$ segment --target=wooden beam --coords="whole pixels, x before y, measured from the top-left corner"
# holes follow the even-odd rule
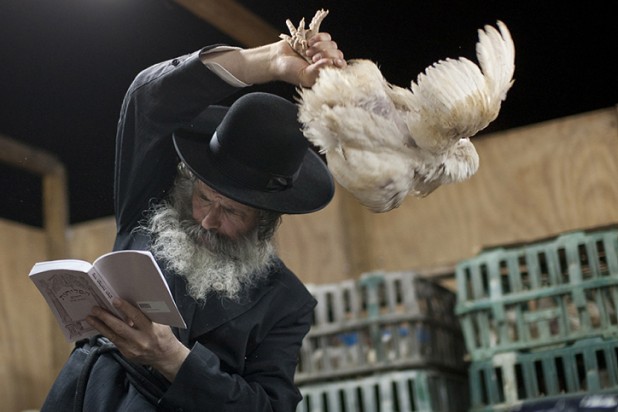
[[[62,163],[52,154],[23,144],[11,138],[0,135],[0,163],[4,163],[25,171],[41,176],[42,180],[43,202],[43,217],[48,259],[56,259],[67,258],[68,246],[67,238],[68,220],[68,193],[65,169]],[[52,343],[52,366],[55,371],[59,371],[65,362],[68,354],[68,346],[60,328],[52,327],[48,338]],[[47,314],[51,324],[57,323],[50,310]]]
[[[174,0],[179,4],[197,16],[201,18],[221,31],[239,42],[241,46],[248,47],[254,47],[270,43],[277,40],[281,30],[277,30],[268,23],[248,10],[243,6],[233,0]]]
[[[42,150],[31,147],[6,136],[0,135],[0,162],[5,163],[19,169],[41,176],[42,180],[43,200],[43,215],[44,227],[48,241],[48,258],[53,259],[67,258],[67,249],[66,231],[68,227],[68,193],[65,169],[61,162],[54,155]]]
[[[25,170],[37,175],[43,175],[55,169],[60,163],[54,156],[46,152],[31,147],[6,136],[0,134],[0,163],[4,163],[19,169]]]
[[[42,176],[43,204],[43,217],[44,227],[48,240],[48,255],[53,259],[62,259],[67,258],[67,230],[69,223],[68,208],[68,192],[64,167],[59,166]]]
[[[68,193],[65,170],[63,166],[59,164],[42,177],[44,228],[47,242],[48,256],[52,259],[56,259],[67,258],[68,248],[67,229],[68,231]],[[60,371],[67,359],[69,346],[66,341],[59,327],[52,327],[50,338],[52,342],[51,365],[54,370]],[[51,323],[55,326],[56,320],[50,311],[48,315]]]

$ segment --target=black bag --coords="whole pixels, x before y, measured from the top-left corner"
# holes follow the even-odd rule
[[[155,411],[159,401],[170,384],[167,380],[153,370],[126,360],[109,340],[101,336],[97,336],[87,340],[78,342],[70,356],[53,385],[40,412],[72,411],[76,412],[89,411]]]

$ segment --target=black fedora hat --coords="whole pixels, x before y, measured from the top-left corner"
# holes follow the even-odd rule
[[[297,119],[297,109],[294,104],[283,98],[268,93],[257,92],[243,95],[229,107],[211,106],[199,115],[188,128],[180,129],[173,133],[173,141],[179,157],[197,177],[221,194],[236,201],[256,208],[289,214],[309,213],[324,208],[332,198],[334,193],[333,178],[322,160],[310,147],[302,132]]]

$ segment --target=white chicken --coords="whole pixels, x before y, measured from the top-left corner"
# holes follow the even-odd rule
[[[306,137],[325,155],[328,166],[337,182],[351,193],[362,204],[374,212],[385,212],[400,206],[406,195],[424,197],[443,184],[464,181],[478,170],[479,160],[478,155],[470,139],[496,118],[513,80],[515,51],[511,36],[505,24],[498,20],[498,29],[487,25],[480,31],[476,51],[480,66],[465,58],[441,60],[427,68],[408,89],[396,86],[386,81],[375,63],[362,59],[351,60],[345,68],[328,67],[322,70],[314,87],[298,90],[299,119]],[[307,31],[303,18],[297,29],[287,20],[291,35],[280,35],[305,59],[306,41],[317,32],[328,11],[320,10],[312,20]]]

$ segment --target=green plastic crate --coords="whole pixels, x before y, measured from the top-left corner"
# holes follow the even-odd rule
[[[469,368],[469,377],[471,408],[469,412],[509,411],[520,405],[535,401],[556,399],[591,393],[618,393],[618,340],[605,340],[601,338],[590,338],[561,348],[531,352],[514,352],[497,354],[489,360],[472,362]]]
[[[616,392],[590,393],[574,396],[567,395],[556,398],[538,401],[525,402],[508,411],[509,412],[538,412],[542,411],[551,412],[616,412],[618,409],[618,391]]]
[[[565,234],[554,239],[522,246],[489,250],[474,258],[461,262],[456,266],[457,296],[456,312],[460,321],[470,359],[474,361],[487,359],[497,353],[552,346],[595,336],[608,337],[618,336],[618,229],[585,232],[574,232]]]
[[[383,373],[356,379],[352,379],[300,386],[303,399],[295,411],[297,412],[466,412],[469,406],[466,375],[456,375],[434,370],[408,370]]]
[[[308,285],[310,291],[318,301],[314,314],[314,323],[302,344],[299,363],[295,379],[298,384],[317,381],[364,375],[386,370],[436,367],[464,373],[466,369],[464,344],[459,322],[454,311],[456,300],[455,293],[413,272],[366,273],[358,280],[349,280],[334,284]]]

